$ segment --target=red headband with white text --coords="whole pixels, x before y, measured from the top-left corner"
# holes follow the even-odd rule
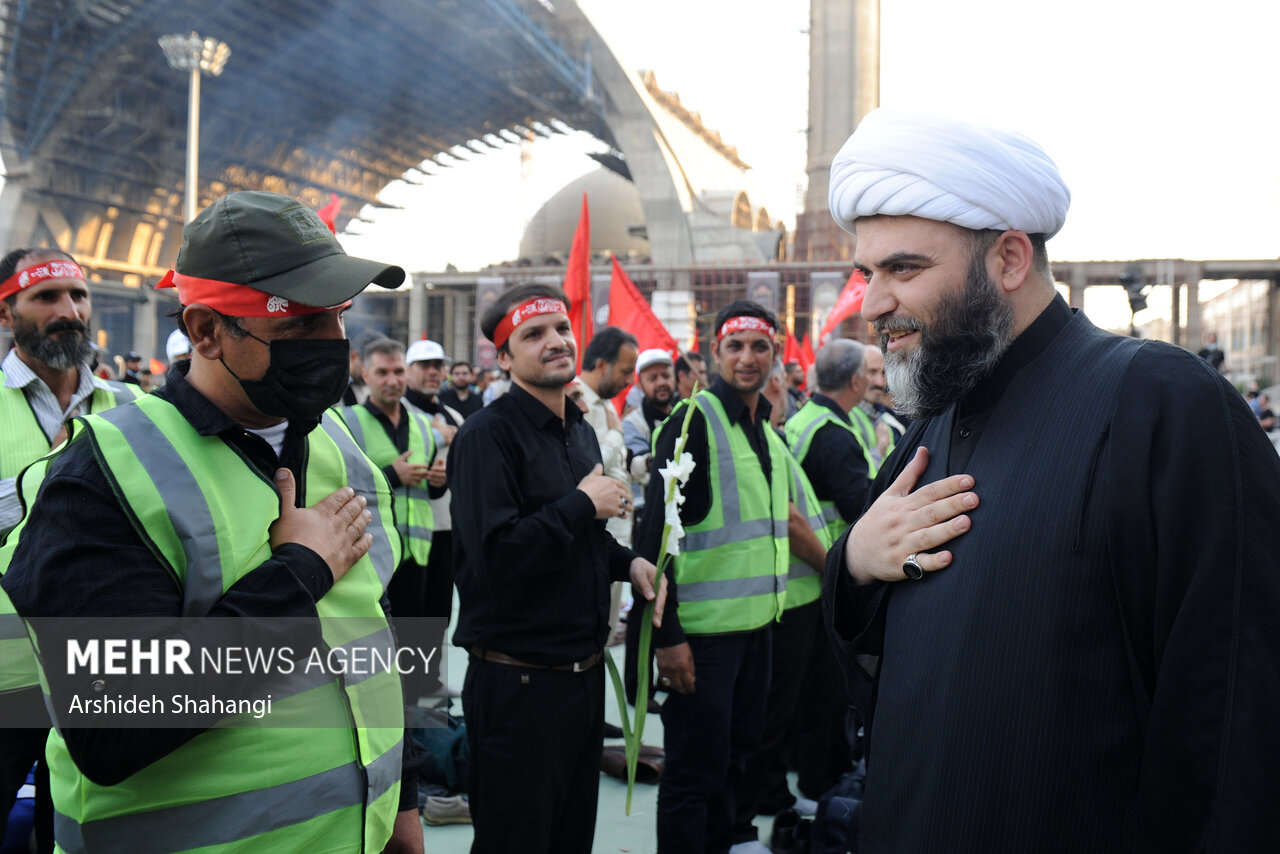
[[[536,316],[559,313],[567,314],[568,310],[564,302],[560,299],[549,297],[537,297],[520,304],[499,323],[494,330],[493,343],[499,348],[503,346],[518,326],[524,321]]]
[[[752,316],[737,316],[728,319],[720,328],[717,334],[717,341],[722,341],[725,336],[738,332],[749,331],[762,332],[771,339],[775,336],[775,328],[765,320]]]
[[[245,285],[184,275],[171,270],[156,284],[156,289],[177,288],[181,304],[187,306],[198,303],[208,306],[225,315],[237,317],[263,317],[296,316],[315,314],[349,306],[351,301],[332,307],[319,307],[301,304],[276,295],[268,294]]]
[[[83,271],[76,262],[65,259],[58,259],[27,267],[14,273],[0,285],[0,299],[6,299],[22,290],[48,280],[66,278],[84,281],[85,277]]]

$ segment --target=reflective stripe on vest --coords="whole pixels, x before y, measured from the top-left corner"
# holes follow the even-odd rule
[[[754,630],[779,617],[785,604],[789,549],[785,447],[771,429],[765,430],[772,477],[766,481],[759,460],[741,428],[730,428],[719,400],[710,392],[702,391],[694,399],[707,425],[708,459],[712,504],[705,519],[688,526],[675,562],[675,576],[678,588],[680,622],[688,635]],[[674,415],[664,425],[682,423]]]
[[[3,386],[4,376],[0,371],[0,437],[0,478],[17,478],[33,463],[50,452],[50,443],[21,389],[10,389]],[[8,595],[0,588],[0,693],[33,687],[39,684],[39,674],[34,652]],[[132,402],[136,395],[126,384],[106,381],[95,377],[93,381],[95,388],[88,400],[90,411],[104,411],[122,403]],[[23,477],[17,487],[25,511],[34,500],[43,475],[43,467],[31,477]],[[20,522],[11,533],[0,552],[0,578],[6,570],[19,536]]]
[[[0,371],[0,435],[5,439],[0,444],[0,479],[15,478],[21,470],[51,450],[51,443],[31,408],[23,389],[4,387],[4,374]],[[88,399],[89,412],[101,412],[134,400],[137,394],[127,384],[95,378],[93,380],[94,390]]]
[[[789,488],[791,500],[807,521],[824,549],[830,549],[832,544],[823,515],[819,510],[819,503],[812,486],[800,465],[790,453],[786,452],[787,467],[790,475]],[[786,608],[789,609],[815,601],[821,594],[821,580],[816,569],[811,566],[791,551],[788,574]]]
[[[404,539],[406,557],[412,558],[419,566],[426,566],[433,537],[434,523],[426,481],[416,486],[402,485],[395,489],[396,528]],[[400,456],[400,452],[376,416],[363,406],[347,406],[336,410],[357,444],[380,469],[390,465]],[[409,462],[417,464],[430,464],[436,452],[433,432],[426,413],[411,404],[402,401],[409,420]]]
[[[212,805],[208,802],[197,802],[140,813],[134,813],[80,824],[55,810],[54,827],[58,849],[69,854],[127,851],[131,854],[164,854],[173,850],[172,840],[183,840],[195,847],[231,844],[249,836],[286,828],[303,823],[313,816],[337,811],[349,806],[342,802],[342,793],[366,787],[359,767],[348,764],[274,787],[268,792],[256,790],[220,798],[215,811],[231,820],[210,823],[206,814]],[[402,740],[366,768],[370,793],[380,796],[399,783]],[[269,799],[269,810],[263,803],[264,796]]]
[[[814,401],[809,401],[786,423],[786,431],[794,458],[803,466],[812,446],[812,442],[818,431],[830,424],[842,428],[852,435],[859,445],[868,468],[868,478],[874,478],[877,468],[870,452],[863,441],[857,428],[840,417],[828,407]],[[819,499],[819,507],[830,543],[834,544],[853,520],[843,519],[833,501]]]
[[[273,702],[273,718],[295,713],[306,720],[341,721],[337,726],[214,727],[114,786],[97,786],[78,771],[58,730],[51,733],[48,750],[59,850],[93,852],[102,850],[236,852],[276,850],[380,851],[390,835],[397,811],[403,729],[399,723],[403,703],[397,673],[386,669],[361,678],[289,679]],[[136,527],[142,530],[181,586],[189,582],[204,592],[184,599],[184,614],[212,595],[211,603],[270,556],[269,529],[279,514],[279,495],[273,484],[217,436],[201,437],[171,403],[149,396],[133,406],[86,418],[83,440],[93,442],[99,460]],[[321,428],[307,434],[306,467],[298,481],[299,505],[309,507],[346,484],[367,498],[373,546],[316,604],[325,643],[332,649],[394,645],[380,601],[399,557],[399,538],[392,525],[392,498],[385,481],[333,413],[325,413]],[[182,470],[154,483],[156,447]],[[200,555],[185,539],[197,536],[209,551]]]
[[[860,406],[856,406],[849,414],[869,465],[869,477],[874,479],[883,460],[879,453],[875,422]],[[892,443],[885,453],[886,458],[893,448]]]

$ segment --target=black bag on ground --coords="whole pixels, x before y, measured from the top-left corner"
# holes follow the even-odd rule
[[[812,831],[809,854],[856,854],[858,847],[858,812],[865,785],[865,763],[860,761],[851,772],[845,774],[840,781],[820,798]]]

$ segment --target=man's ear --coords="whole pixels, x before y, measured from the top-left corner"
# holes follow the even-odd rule
[[[11,329],[13,325],[13,321],[12,308],[6,300],[0,300],[0,327]]]
[[[195,304],[184,308],[183,321],[186,327],[193,352],[198,352],[204,359],[217,360],[222,357],[223,351],[217,332],[222,323],[216,312],[204,304]]]
[[[1034,267],[1034,248],[1027,233],[1019,230],[1007,230],[999,236],[991,250],[991,254],[995,262],[994,278],[1003,292],[1011,293],[1019,289],[1031,274]]]

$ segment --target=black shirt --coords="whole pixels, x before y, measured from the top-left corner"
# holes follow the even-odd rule
[[[870,491],[871,481],[862,445],[850,430],[831,424],[826,424],[815,432],[802,466],[819,500],[833,501],[842,519],[854,521],[862,514]],[[811,396],[813,403],[826,407],[843,423],[852,427],[852,421],[847,411],[831,398],[818,391]]]
[[[682,524],[686,526],[702,521],[711,509],[713,499],[709,477],[708,448],[705,418],[696,407],[690,420],[685,450],[693,455],[696,464],[692,474],[682,490],[685,500],[680,509]],[[771,465],[764,431],[769,428],[770,404],[762,395],[758,396],[754,422],[742,396],[718,375],[708,390],[721,402],[731,426],[741,425],[767,479],[771,475]],[[653,457],[652,475],[645,494],[645,507],[662,508],[665,500],[663,480],[659,472],[673,458],[685,410],[681,408],[675,412],[659,435]],[[668,591],[662,626],[653,629],[654,647],[668,647],[684,642],[684,634],[678,618],[678,593],[673,575],[668,572]],[[648,512],[643,515],[637,541],[640,555],[655,563],[661,547],[664,520],[662,512]]]
[[[484,407],[482,395],[474,386],[468,388],[469,394],[465,401],[460,398],[455,388],[448,386],[441,391],[439,397],[441,402],[457,410],[466,419]]]
[[[450,448],[455,576],[460,598],[458,625],[452,642],[459,647],[488,649],[538,665],[562,665],[590,657],[603,649],[608,634],[609,582],[628,580],[634,552],[616,543],[596,517],[592,500],[576,486],[602,460],[596,436],[576,405],[566,399],[564,420],[514,382],[509,392],[467,419]]]
[[[433,416],[440,415],[448,425],[458,429],[463,423],[455,418],[441,402],[438,395],[428,395],[408,387],[405,392],[404,400]],[[453,407],[465,420],[465,415]]]
[[[22,617],[168,617],[182,614],[184,594],[173,577],[138,536],[95,457],[90,441],[73,441],[50,466],[2,584]],[[317,618],[316,603],[333,585],[333,576],[324,559],[306,546],[289,543],[275,548],[270,558],[236,582],[211,609],[208,616],[252,618]],[[299,505],[305,493],[305,437],[319,425],[319,419],[292,419],[288,424],[280,458],[264,439],[245,430],[195,389],[185,378],[191,362],[183,359],[168,370],[165,385],[154,393],[174,405],[202,436],[219,436],[269,481],[277,467],[288,467],[295,477]],[[194,738],[202,729],[156,728],[104,729],[68,728],[64,733],[70,755],[87,778],[105,786],[116,784]],[[412,775],[407,775],[402,789],[401,808],[417,797]],[[129,694],[123,677],[116,677],[116,691]]]

